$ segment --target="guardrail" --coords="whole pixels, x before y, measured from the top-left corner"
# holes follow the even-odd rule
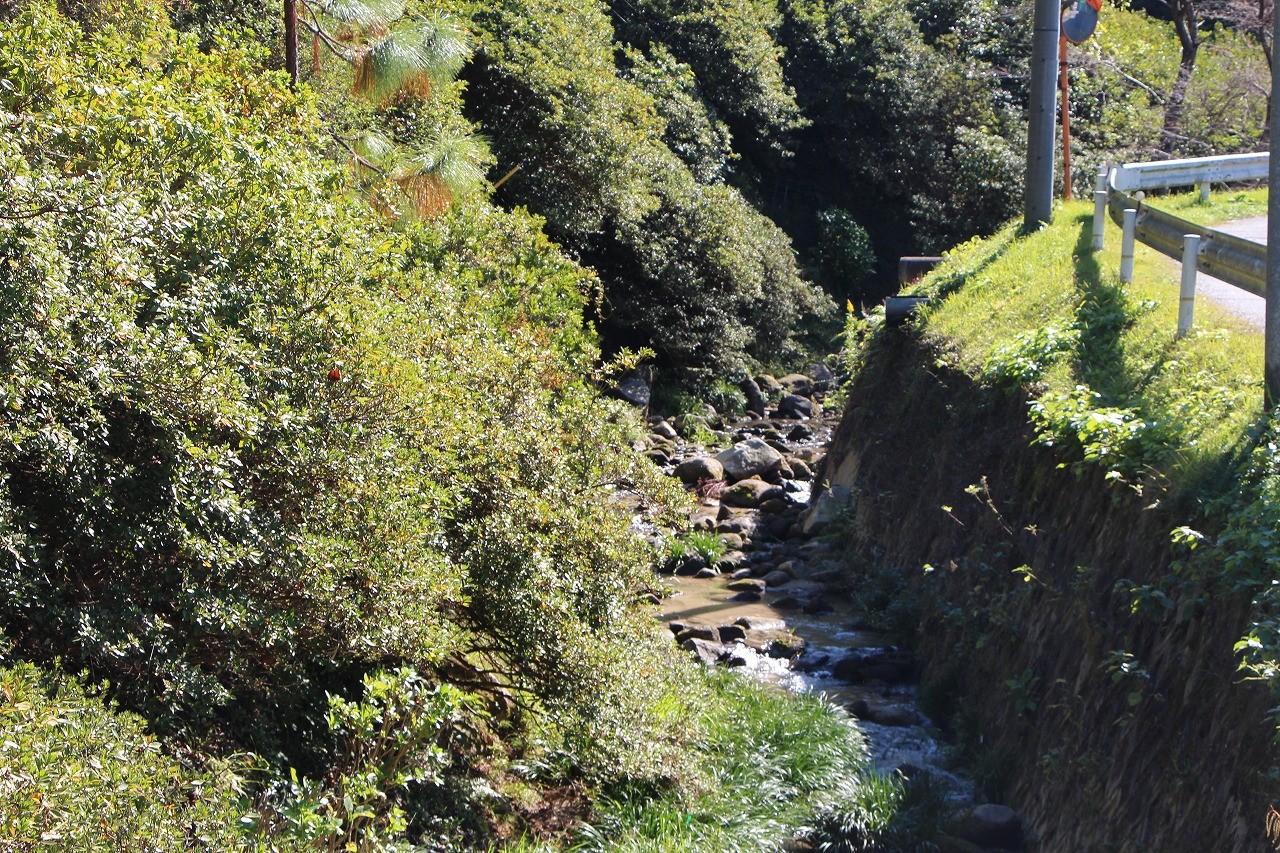
[[[1265,153],[1127,164],[1113,167],[1107,178],[1107,205],[1113,220],[1124,228],[1125,210],[1136,210],[1134,235],[1145,244],[1173,258],[1184,261],[1184,238],[1188,235],[1198,236],[1197,269],[1257,295],[1266,297],[1267,246],[1203,226],[1148,205],[1140,194],[1144,190],[1200,185],[1204,194],[1208,184],[1264,179],[1268,176],[1269,156]]]

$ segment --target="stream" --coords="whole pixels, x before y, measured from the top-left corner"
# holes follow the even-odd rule
[[[806,531],[814,467],[819,468],[835,422],[816,406],[813,418],[775,416],[727,423],[711,419],[724,443],[764,442],[784,458],[779,472],[764,476],[771,488],[755,506],[754,499],[732,500],[728,493],[706,497],[691,511],[691,528],[720,536],[729,551],[716,565],[678,565],[660,578],[668,593],[660,599],[658,618],[670,627],[676,640],[707,663],[731,666],[761,681],[797,693],[820,693],[848,711],[867,741],[871,759],[882,773],[931,774],[957,805],[974,802],[974,785],[957,771],[953,752],[917,705],[916,666],[907,650],[894,647],[886,636],[859,624],[847,588],[838,545],[818,536],[821,526]],[[651,458],[671,476],[680,476],[682,462],[704,465],[713,452],[680,437],[675,424],[653,417],[648,445]],[[638,515],[636,529],[654,539],[658,534]]]

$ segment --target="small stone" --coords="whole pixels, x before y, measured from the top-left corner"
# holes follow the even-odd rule
[[[708,530],[714,528],[717,524],[719,507],[698,507],[690,516],[689,523],[692,528]]]
[[[720,533],[719,537],[723,545],[731,551],[740,549],[743,544],[743,537],[737,533]]]
[[[804,652],[806,644],[803,638],[784,630],[776,631],[749,631],[744,643],[749,647],[761,653],[777,659],[794,659]]]
[[[671,424],[665,421],[661,421],[653,426],[653,433],[665,439],[674,440],[679,437],[677,432]]]
[[[708,567],[700,570],[696,573],[695,577],[699,579],[710,579],[718,576],[719,572],[715,569]]]
[[[721,643],[721,639],[716,629],[712,627],[693,625],[684,628],[674,636],[677,643],[682,645],[686,642],[692,639],[698,639]]]
[[[719,522],[715,526],[715,530],[719,533],[737,533],[745,537],[749,537],[755,532],[756,526],[755,520],[748,517],[738,517]]]
[[[767,617],[749,616],[744,616],[734,620],[735,624],[744,628],[748,631],[782,631],[786,629],[786,622],[780,619],[772,619]]]
[[[734,571],[731,575],[731,580],[740,580],[746,578],[750,578],[754,571],[749,567],[745,567]]]
[[[693,652],[700,661],[707,665],[714,665],[729,651],[726,647],[718,642],[697,638],[691,638],[681,643],[681,647],[688,651]]]
[[[781,611],[800,610],[803,606],[803,602],[797,597],[788,595],[773,601],[771,606],[775,609]]]
[[[737,625],[722,625],[717,628],[720,641],[726,644],[745,639],[746,634],[745,629]]]
[[[793,442],[804,440],[813,436],[813,430],[804,424],[796,424],[787,434],[786,439]]]
[[[733,550],[726,553],[716,562],[715,567],[719,572],[728,572],[736,574],[737,572],[747,560],[747,555],[741,551],[737,550]]]
[[[769,588],[773,588],[783,586],[792,581],[792,576],[788,573],[775,570],[767,574],[761,579]]]
[[[706,558],[700,554],[696,553],[690,553],[681,558],[679,565],[675,569],[675,574],[681,576],[693,576],[703,569],[709,567]]]
[[[767,583],[763,580],[748,578],[730,581],[726,588],[735,591],[752,591],[758,593],[763,593],[767,588]]]
[[[920,713],[911,706],[906,704],[889,704],[885,705],[870,705],[860,718],[886,726],[906,727],[924,724],[924,720]]]
[[[655,449],[649,451],[645,454],[648,459],[658,465],[663,466],[670,464],[671,460],[668,454],[661,450]]]
[[[792,471],[792,479],[804,482],[812,481],[814,478],[814,473],[807,463],[799,459],[792,459],[788,461]]]
[[[726,601],[744,603],[752,603],[761,601],[761,594],[757,592],[744,590],[728,598]]]

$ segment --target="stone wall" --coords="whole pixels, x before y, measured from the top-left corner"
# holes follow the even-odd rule
[[[1171,570],[1171,529],[1186,522],[1194,507],[1166,508],[1160,496],[1105,481],[1101,472],[1060,467],[1062,452],[1032,445],[1024,396],[981,388],[961,373],[939,366],[938,356],[907,332],[887,331],[870,345],[866,367],[852,380],[849,401],[826,463],[832,492],[850,500],[849,520],[840,528],[854,557],[855,573],[902,572],[919,594],[922,610],[917,645],[926,665],[925,682],[955,684],[961,708],[978,723],[987,752],[1008,762],[1007,802],[1025,815],[1046,850],[1269,851],[1265,826],[1274,786],[1265,775],[1274,761],[1266,693],[1238,677],[1232,646],[1247,625],[1248,600],[1183,591],[1134,615],[1126,586],[1157,583]]]

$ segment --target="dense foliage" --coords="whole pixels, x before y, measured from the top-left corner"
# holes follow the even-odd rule
[[[651,469],[628,451],[631,417],[597,397],[587,381],[598,356],[582,314],[596,280],[550,245],[531,216],[468,205],[431,222],[390,227],[344,188],[346,174],[323,157],[325,138],[312,105],[230,47],[204,55],[155,17],[129,14],[129,30],[105,26],[90,38],[39,5],[0,31],[5,127],[2,146],[0,462],[0,620],[22,658],[86,669],[163,734],[218,751],[248,749],[338,785],[344,740],[330,719],[330,696],[360,697],[363,677],[392,664],[462,690],[431,738],[449,739],[455,774],[490,741],[487,731],[533,715],[589,769],[665,778],[681,765],[662,733],[676,722],[657,710],[682,676],[659,676],[674,664],[630,602],[649,556],[610,502],[615,488],[664,490]]]

